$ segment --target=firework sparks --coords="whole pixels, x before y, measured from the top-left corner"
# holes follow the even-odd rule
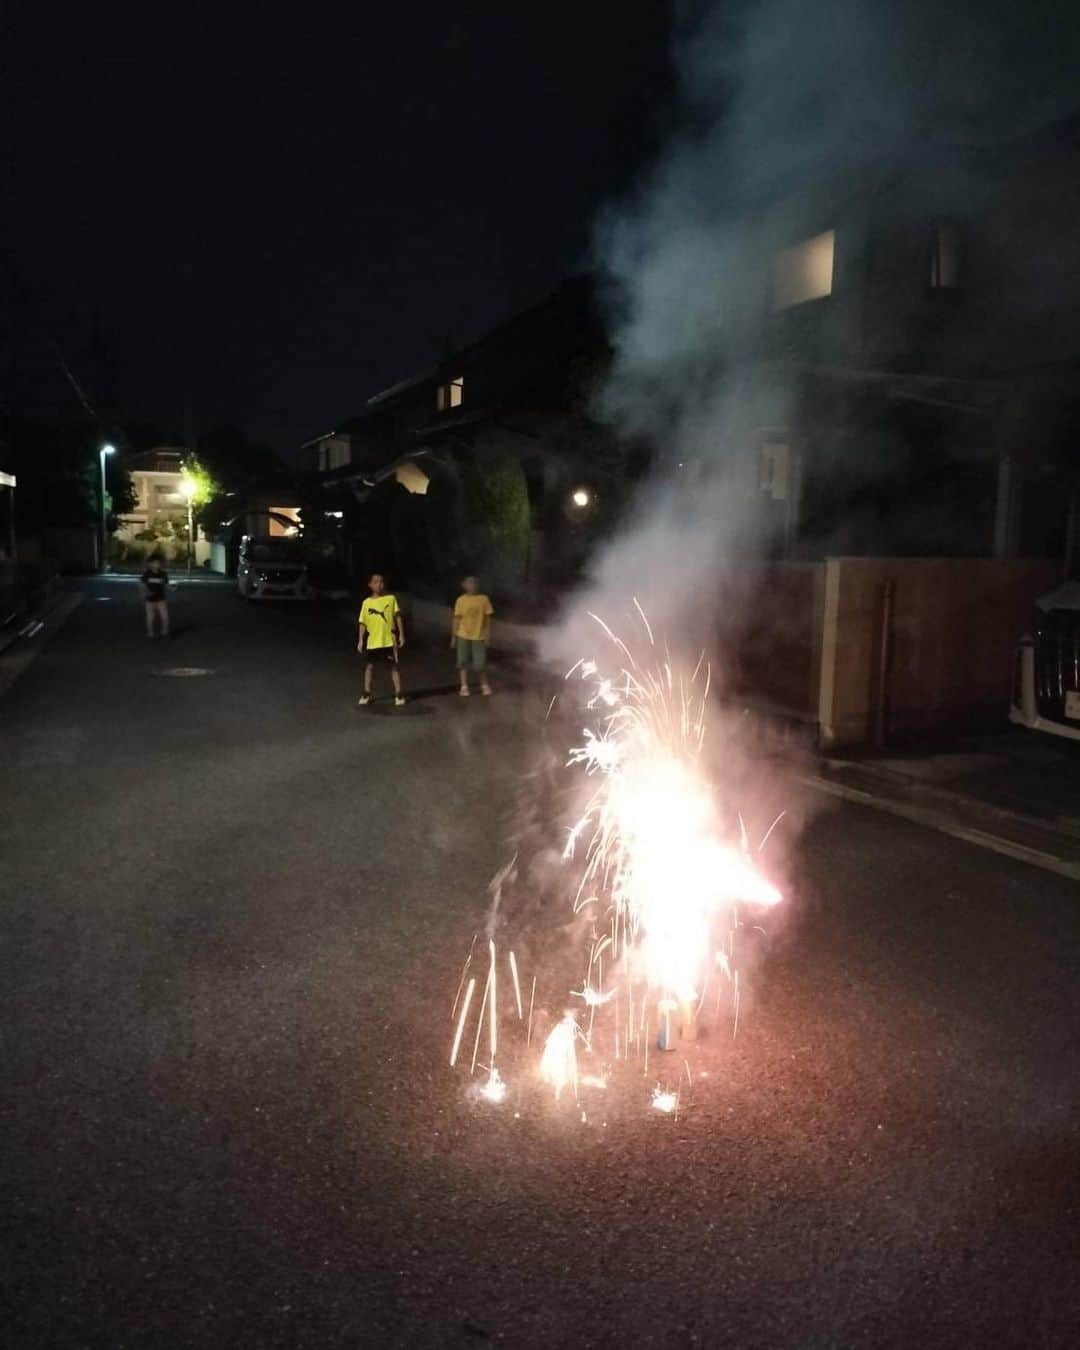
[[[479,1090],[479,1095],[488,1101],[497,1104],[505,1100],[507,1093],[507,1087],[496,1068],[492,1067],[488,1080]]]
[[[678,1093],[662,1089],[658,1083],[653,1092],[651,1102],[652,1108],[662,1113],[671,1114],[677,1110],[678,1104]]]
[[[566,1087],[571,1086],[576,1100],[578,1089],[578,1080],[576,1042],[580,1034],[574,1013],[568,1010],[552,1030],[545,1044],[540,1065],[540,1074],[543,1081],[554,1088],[556,1101]]]
[[[572,997],[582,998],[587,1008],[602,1006],[611,1000],[616,994],[616,990],[610,989],[607,993],[603,993],[587,985],[582,991],[572,991]]]
[[[580,984],[566,991],[589,1011],[582,1028],[573,1009],[565,1011],[545,1038],[538,1073],[559,1100],[565,1089],[607,1088],[608,1072],[579,1073],[579,1039],[588,1055],[600,1039],[612,1035],[613,1063],[634,1058],[649,1076],[650,1026],[660,1051],[694,1040],[707,994],[716,983],[716,1018],[720,1017],[721,985],[731,990],[732,1034],[737,1034],[741,996],[735,941],[741,906],[772,907],[783,897],[760,868],[760,853],[782,816],[777,818],[755,851],[741,816],[725,814],[704,764],[711,677],[705,657],[684,668],[655,636],[640,605],[634,602],[649,642],[635,653],[601,618],[592,616],[617,651],[613,669],[583,657],[564,677],[587,686],[583,704],[591,721],[568,751],[567,766],[580,772],[590,794],[568,832],[562,857],[576,879],[570,890],[572,912],[590,935]],[[469,1016],[477,1018],[470,1070],[474,1073],[486,1024],[490,1070],[480,1094],[494,1103],[504,1100],[507,1089],[495,1066],[499,1015],[495,942],[489,937],[489,966],[483,982],[469,971],[475,952],[471,950],[460,975],[452,1018],[459,1010],[450,1064],[456,1063]],[[514,1009],[531,1047],[537,980],[533,975],[526,1019],[516,955],[508,952]],[[680,1092],[655,1085],[651,1108],[678,1118]],[[694,1077],[684,1060],[688,1086]]]
[[[588,661],[578,664],[579,677],[594,684],[588,707],[604,706],[598,728],[585,728],[581,744],[571,749],[568,761],[601,781],[571,832],[566,857],[583,845],[586,862],[579,894],[588,889],[609,897],[613,934],[660,1000],[672,999],[688,1010],[696,1003],[714,955],[717,929],[725,920],[732,926],[738,903],[775,906],[781,894],[754,866],[741,818],[736,840],[727,839],[713,792],[701,765],[710,671],[700,661],[691,678],[681,676],[668,658],[658,667],[627,672],[619,693],[613,680]],[[629,657],[627,646],[601,623],[608,636]],[[684,1015],[684,1035],[693,1028],[692,1014]]]
[[[450,1067],[455,1065],[469,1008],[475,989],[476,979],[470,978],[455,1035],[450,1058]]]
[[[510,950],[509,957],[509,964],[513,981],[518,1018],[519,1022],[523,1017],[523,1013],[521,995],[518,972],[515,953]]]

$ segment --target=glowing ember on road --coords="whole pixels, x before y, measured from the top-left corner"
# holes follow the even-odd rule
[[[651,1103],[654,1110],[669,1114],[674,1113],[678,1105],[678,1096],[677,1092],[665,1091],[658,1084],[653,1093]]]
[[[492,1068],[488,1081],[480,1090],[480,1095],[489,1101],[497,1104],[502,1102],[505,1098],[507,1093],[507,1087],[501,1078],[499,1072],[496,1068]]]

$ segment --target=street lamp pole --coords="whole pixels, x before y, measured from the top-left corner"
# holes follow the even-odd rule
[[[194,545],[193,499],[197,489],[197,482],[186,476],[181,483],[181,491],[187,502],[187,520],[188,530],[187,553],[187,570],[190,577],[193,567]]]
[[[115,448],[112,444],[106,443],[101,446],[99,452],[100,480],[99,556],[99,571],[108,571],[107,552],[108,533],[107,525],[106,457],[115,453]]]

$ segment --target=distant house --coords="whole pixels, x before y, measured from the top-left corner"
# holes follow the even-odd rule
[[[129,555],[136,558],[153,551],[162,552],[168,560],[180,561],[186,558],[186,537],[188,514],[187,499],[181,490],[183,475],[183,461],[187,452],[182,448],[163,446],[127,457],[125,464],[130,473],[136,500],[134,509],[118,519],[112,548],[118,557]],[[210,558],[210,545],[200,528],[196,527],[194,562],[201,567]]]
[[[119,537],[131,537],[140,530],[145,530],[155,519],[186,522],[187,502],[181,490],[183,460],[186,452],[180,448],[160,447],[128,457],[126,464],[131,476],[136,502],[134,510],[122,518],[117,533]]]

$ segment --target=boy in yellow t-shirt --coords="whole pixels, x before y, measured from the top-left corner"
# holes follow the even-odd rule
[[[385,580],[381,574],[372,574],[368,584],[371,595],[363,601],[359,617],[359,634],[357,650],[365,654],[363,691],[358,703],[363,707],[371,702],[374,665],[379,662],[389,664],[395,696],[394,705],[401,708],[405,703],[397,655],[405,643],[402,615],[395,596],[385,594]]]
[[[486,656],[491,617],[494,611],[489,596],[479,592],[477,578],[470,576],[463,580],[463,592],[455,602],[452,619],[451,648],[456,651],[457,665],[460,678],[459,696],[469,697],[468,671],[472,669],[480,675],[481,693],[488,697],[492,692],[486,676]]]

